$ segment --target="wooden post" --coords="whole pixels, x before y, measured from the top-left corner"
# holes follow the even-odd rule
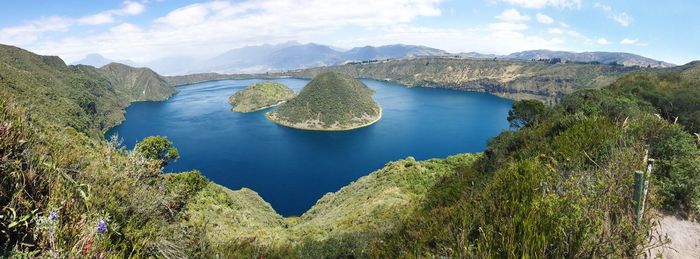
[[[633,203],[636,221],[637,224],[641,223],[642,216],[644,207],[644,195],[645,191],[644,189],[645,181],[645,177],[644,172],[640,171],[636,171],[634,175],[634,184]]]
[[[653,167],[654,159],[647,159],[647,168],[646,172],[644,176],[645,179],[644,184],[644,190],[642,200],[642,214],[646,206],[645,205],[647,196],[649,188],[649,184]]]

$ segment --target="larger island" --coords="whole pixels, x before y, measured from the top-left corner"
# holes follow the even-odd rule
[[[312,79],[296,97],[284,104],[274,111],[268,113],[266,118],[281,125],[298,129],[334,131],[355,129],[373,124],[381,118],[382,110],[378,103],[371,98],[374,92],[363,83],[347,75],[335,72],[323,72]]]

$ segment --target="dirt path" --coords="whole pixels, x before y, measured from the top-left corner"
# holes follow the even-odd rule
[[[663,247],[653,249],[650,254],[653,259],[657,254],[661,254],[664,258],[683,259],[687,258],[692,259],[700,258],[700,223],[688,221],[672,216],[664,216],[661,221],[659,231],[670,239],[671,243]]]

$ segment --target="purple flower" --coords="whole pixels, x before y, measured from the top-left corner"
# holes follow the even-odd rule
[[[57,220],[58,216],[57,212],[53,211],[52,211],[49,216],[49,218],[52,222],[53,221]]]
[[[97,232],[101,234],[106,232],[107,230],[107,225],[105,221],[104,220],[100,220],[97,225]]]

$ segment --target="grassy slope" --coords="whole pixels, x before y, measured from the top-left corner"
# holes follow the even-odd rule
[[[158,76],[146,69],[131,68],[123,65],[111,64],[100,70],[90,66],[67,66],[59,57],[45,56],[40,56],[12,46],[0,45],[0,91],[16,102],[29,109],[31,114],[52,120],[60,124],[69,126],[92,135],[97,135],[123,120],[123,109],[128,106],[130,102],[141,100],[161,100],[167,98],[175,92],[174,88],[165,84]]]
[[[117,63],[111,63],[98,69],[99,73],[103,75],[114,85],[119,85],[124,92],[129,96],[131,101],[145,101],[150,100],[154,101],[167,99],[177,91],[173,87],[169,87],[165,80],[148,68],[135,68]]]
[[[217,252],[227,253],[239,249],[240,242],[272,251],[285,247],[304,246],[304,249],[294,250],[293,255],[303,257],[316,253],[329,253],[322,244],[331,243],[340,238],[353,240],[355,246],[342,248],[336,247],[337,252],[350,253],[352,249],[368,249],[367,237],[394,230],[424,198],[425,194],[443,178],[470,167],[478,155],[463,154],[443,159],[436,159],[419,162],[411,158],[388,163],[386,167],[363,177],[334,193],[328,193],[309,210],[300,217],[284,218],[275,213],[273,209],[254,192],[247,189],[232,191],[214,184],[210,184],[196,195],[187,205],[190,224],[205,226],[208,239]]]
[[[284,125],[299,126],[303,128],[314,128],[327,129],[336,128],[340,129],[353,127],[364,124],[379,116],[381,108],[372,98],[373,91],[361,82],[346,75],[331,72],[319,74],[310,82],[304,88],[297,96],[270,113],[268,117],[274,121]],[[302,126],[308,122],[312,122],[310,126]]]
[[[231,111],[238,112],[252,112],[266,108],[288,100],[294,97],[294,92],[288,87],[282,84],[274,82],[259,82],[251,85],[229,97],[229,103],[235,107]]]

